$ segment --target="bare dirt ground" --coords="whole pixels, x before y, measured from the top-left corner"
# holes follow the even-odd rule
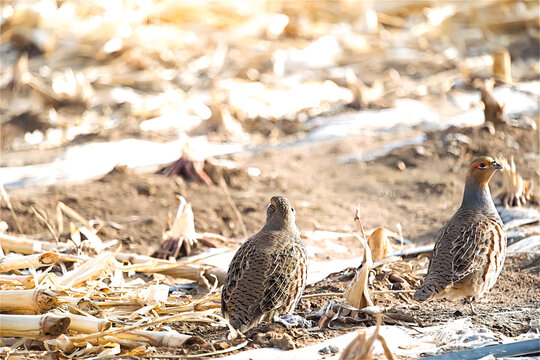
[[[342,159],[376,147],[389,137],[353,138],[231,156],[243,168],[256,167],[262,170],[260,177],[252,177],[243,172],[227,175],[228,187],[250,234],[257,232],[264,222],[265,208],[270,197],[279,194],[287,196],[297,210],[297,225],[302,233],[315,229],[339,231],[355,230],[352,220],[356,205],[360,203],[362,220],[367,229],[383,225],[395,231],[398,222],[402,227],[404,237],[418,243],[432,242],[438,230],[459,206],[463,188],[464,170],[473,157],[479,155],[514,155],[521,175],[538,183],[537,159],[526,154],[538,154],[538,134],[533,131],[504,126],[496,128],[494,135],[485,127],[429,133],[425,144],[400,148],[378,159],[365,163],[342,163]],[[53,218],[56,205],[60,201],[75,209],[88,219],[98,219],[114,222],[115,226],[105,226],[100,233],[103,240],[120,239],[124,250],[148,255],[159,246],[163,231],[167,229],[167,215],[175,211],[174,194],[180,194],[193,204],[196,231],[218,233],[227,237],[227,246],[235,248],[244,240],[240,227],[222,188],[217,185],[207,186],[179,178],[118,168],[101,178],[82,183],[10,190],[10,196],[24,234],[43,239],[52,239],[45,226],[33,214],[31,206]],[[495,288],[475,305],[480,315],[472,320],[502,335],[516,336],[529,330],[529,321],[540,316],[540,275],[537,259],[525,255],[508,258]],[[263,325],[247,336],[253,340],[246,348],[274,346],[286,349],[304,346],[371,324],[364,319],[339,324],[342,329],[312,332],[299,328],[286,329],[279,324]],[[468,306],[458,302],[436,301],[421,307],[411,306],[402,312],[399,319],[385,318],[385,324],[407,323],[428,326],[471,315]],[[195,335],[177,354],[204,352],[225,349],[242,341],[226,341],[226,329],[217,330],[204,324],[180,323],[173,324],[178,332]],[[323,281],[307,287],[306,294],[344,291],[353,276],[352,269],[344,269],[341,273],[332,275]],[[328,251],[315,255],[313,260],[324,261],[361,255],[361,249],[353,239],[339,243],[350,250],[346,254]],[[407,294],[375,295],[375,303],[382,306],[413,305],[417,303]],[[458,145],[460,156],[450,154],[445,139],[455,131],[467,135],[471,143]],[[329,298],[303,299],[296,310],[303,314],[318,310]],[[396,289],[396,284],[379,275],[374,282],[379,289]],[[6,206],[2,203],[2,219],[8,223],[10,230],[17,227]],[[502,176],[496,174],[491,184],[492,194],[497,195]],[[312,239],[304,238],[306,245],[325,247]],[[196,251],[206,249],[203,244]]]

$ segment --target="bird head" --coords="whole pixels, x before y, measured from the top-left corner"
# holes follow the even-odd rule
[[[498,163],[491,157],[479,157],[472,162],[469,167],[467,175],[467,180],[475,182],[482,187],[486,187],[489,181],[493,175],[496,171],[502,169],[502,166]]]
[[[280,196],[275,196],[271,198],[270,203],[267,210],[267,218],[266,223],[271,224],[277,226],[284,226],[295,225],[295,210],[291,206],[287,198]]]

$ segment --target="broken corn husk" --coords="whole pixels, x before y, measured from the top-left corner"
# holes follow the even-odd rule
[[[500,48],[495,50],[492,54],[493,60],[493,76],[498,80],[507,83],[512,83],[511,60],[509,52],[506,49]]]
[[[28,268],[37,268],[43,266],[48,266],[53,265],[59,260],[59,256],[52,252],[47,252],[45,253],[26,256],[16,256],[4,257],[0,259],[0,272],[7,272],[12,270]]]
[[[170,230],[163,234],[164,242],[160,245],[159,249],[154,252],[152,256],[159,258],[175,258],[179,256],[189,256],[193,247],[197,244],[197,234],[194,225],[194,215],[190,204],[181,196],[177,196],[179,203],[178,210],[173,222],[170,226]]]
[[[371,293],[368,286],[368,281],[369,273],[373,265],[373,262],[370,248],[365,238],[365,234],[361,225],[359,217],[359,208],[357,208],[355,216],[355,221],[361,233],[361,236],[355,235],[361,242],[364,248],[364,261],[359,270],[356,271],[356,274],[350,285],[344,293],[344,296],[346,303],[358,309],[361,309],[367,306],[373,306],[373,302],[371,298]]]
[[[484,114],[486,122],[491,122],[495,124],[504,123],[503,113],[504,109],[504,104],[502,104],[494,97],[493,90],[494,83],[492,80],[485,82],[481,90],[481,100],[484,107]]]
[[[524,180],[518,173],[513,157],[512,156],[509,163],[506,159],[501,159],[500,161],[503,168],[503,183],[501,193],[496,197],[504,207],[525,206],[532,198],[533,194],[532,190],[534,185],[532,180]]]
[[[77,268],[67,273],[57,280],[57,285],[68,288],[72,287],[96,276],[106,269],[110,263],[114,260],[114,252],[106,252],[88,261],[81,265]]]
[[[375,229],[369,237],[367,242],[372,254],[372,259],[374,262],[386,258],[387,254],[393,252],[388,235],[390,233],[383,227],[379,227]]]
[[[360,329],[356,338],[352,340],[350,344],[345,348],[341,355],[340,360],[369,360],[373,359],[373,349],[375,341],[379,340],[383,348],[385,355],[388,360],[395,360],[395,357],[390,350],[384,338],[379,334],[382,321],[380,314],[377,318],[377,322],[376,327],[371,335],[368,335],[368,329]]]
[[[35,314],[44,313],[56,307],[60,303],[59,296],[64,294],[63,292],[46,289],[37,289],[33,290],[6,290],[0,291],[0,313],[27,314]]]
[[[43,280],[47,275],[47,273],[40,272],[35,275],[8,275],[0,274],[0,288],[4,288],[4,286],[14,286],[18,287],[21,286],[25,288],[25,289],[29,289],[33,288]]]
[[[0,336],[5,337],[21,337],[38,339],[41,338],[54,338],[66,332],[70,323],[70,319],[68,317],[49,314],[43,315],[10,315],[0,314]]]
[[[153,346],[176,347],[182,346],[185,341],[192,336],[181,334],[174,330],[161,331],[136,330],[128,333],[116,334],[118,335],[114,336],[120,339],[136,341],[141,341],[149,344]]]
[[[44,251],[51,251],[56,250],[61,251],[75,248],[72,243],[61,243],[57,245],[53,243],[35,240],[24,236],[6,234],[4,233],[0,233],[0,246],[5,252],[9,251],[24,254],[31,254],[40,253]]]
[[[217,280],[219,285],[223,284],[227,274],[226,270],[212,265],[198,264],[183,262],[173,262],[148,256],[124,253],[118,253],[115,258],[119,261],[132,263],[131,269],[144,273],[161,273],[168,276],[196,281],[200,284],[210,288],[213,283]]]
[[[96,317],[78,315],[69,313],[62,313],[61,316],[68,317],[70,320],[69,330],[72,330],[80,333],[87,334],[101,332],[108,330],[111,326],[111,322],[107,320],[95,318]]]

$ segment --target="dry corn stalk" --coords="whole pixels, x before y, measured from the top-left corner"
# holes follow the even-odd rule
[[[24,254],[30,254],[41,253],[44,251],[59,251],[75,249],[72,243],[63,243],[59,244],[59,246],[53,243],[45,242],[36,240],[22,236],[18,236],[10,235],[4,233],[0,233],[0,245],[5,252],[9,251]]]
[[[110,342],[117,342],[124,346],[128,347],[133,344],[139,346],[144,343],[158,347],[168,347],[172,348],[177,347],[181,347],[187,339],[191,338],[193,336],[181,334],[174,330],[162,331],[137,330],[127,333],[120,333],[113,336],[106,336],[97,338],[89,339],[88,343],[96,346],[100,344],[106,344]],[[71,353],[75,347],[72,341],[68,338],[62,335],[56,339],[46,340],[45,343],[50,346],[54,346],[56,349]]]
[[[57,284],[63,287],[70,288],[76,285],[92,278],[100,273],[109,266],[115,254],[111,252],[106,252],[88,261],[81,265],[77,268],[70,271],[60,278],[58,280]]]
[[[210,128],[224,135],[226,138],[231,139],[241,140],[246,138],[246,134],[244,132],[241,123],[233,117],[228,107],[223,105],[223,101],[221,101],[214,96],[213,103],[211,109],[212,114],[205,124],[206,129]]]
[[[33,288],[43,280],[48,274],[40,272],[35,275],[6,275],[0,274],[0,288],[4,285],[17,286],[22,286],[27,289]]]
[[[493,60],[493,76],[498,80],[507,83],[512,83],[511,64],[511,60],[509,52],[506,49],[500,48],[495,50],[492,54]]]
[[[201,182],[207,185],[212,185],[213,183],[209,176],[208,176],[204,170],[205,158],[196,158],[194,151],[190,146],[188,140],[184,144],[181,157],[177,160],[163,168],[158,172],[167,176],[178,175],[193,181]]]
[[[204,265],[194,265],[187,265],[173,269],[168,270],[161,272],[164,274],[170,276],[196,281],[200,284],[209,288],[217,281],[218,285],[223,284],[226,278],[226,270],[214,266]]]
[[[503,167],[503,180],[502,191],[497,197],[503,206],[508,207],[525,205],[532,197],[533,182],[530,180],[523,180],[521,176],[518,174],[513,156],[511,158],[510,163],[505,159],[501,159],[501,164]]]
[[[177,196],[179,204],[176,216],[169,230],[163,234],[164,241],[156,251],[152,255],[153,257],[167,259],[171,257],[175,258],[179,256],[190,256],[192,247],[196,245],[197,241],[197,234],[194,225],[194,215],[190,204],[181,196]]]
[[[102,240],[96,235],[98,230],[97,230],[81,215],[76,211],[62,202],[59,202],[56,209],[58,232],[62,234],[64,227],[64,215],[65,215],[78,223],[69,222],[71,239],[77,248],[81,248],[81,245],[91,248],[98,254],[108,247],[111,242],[104,244]],[[81,241],[81,234],[86,237],[86,241]]]
[[[340,357],[340,360],[369,360],[373,359],[373,345],[376,339],[380,341],[387,359],[392,360],[396,359],[388,347],[386,341],[379,333],[382,320],[380,314],[377,318],[377,322],[376,327],[372,334],[368,336],[368,329],[362,329],[358,331],[358,336],[352,340],[350,344],[345,348]]]
[[[45,289],[36,289],[34,290],[6,290],[0,291],[0,312],[3,313],[29,314],[44,313],[56,307],[59,303],[58,296],[65,294],[62,292]]]
[[[21,337],[38,339],[39,338],[54,338],[66,332],[70,323],[70,319],[67,317],[49,314],[43,315],[10,315],[0,314],[0,336],[5,337]]]
[[[69,330],[78,331],[76,332],[87,334],[101,332],[108,330],[111,326],[111,322],[107,320],[95,318],[96,317],[85,316],[68,313],[64,313],[60,316],[68,317],[70,320]]]
[[[353,99],[349,105],[356,109],[365,109],[371,104],[380,99],[384,96],[384,87],[381,81],[376,81],[372,84],[372,88],[366,85],[360,80],[352,68],[348,68],[345,75],[347,87],[353,94]]]
[[[19,232],[22,233],[23,231],[17,215],[14,209],[9,196],[4,187],[3,184],[0,184],[0,196],[4,201],[8,207],[8,209],[9,209],[13,219]],[[2,222],[6,227],[5,229],[1,230],[0,231],[1,232],[5,232],[7,229],[7,223],[3,222]]]
[[[483,86],[481,92],[481,100],[483,104],[484,108],[485,121],[495,123],[504,123],[503,114],[504,106],[499,103],[492,92],[494,84],[493,81],[486,81]]]
[[[392,248],[388,236],[388,231],[383,227],[379,227],[375,229],[369,237],[367,242],[371,251],[373,261],[378,261],[382,259],[386,258],[388,253],[392,252]]]
[[[19,88],[23,86],[27,86],[38,94],[45,103],[55,105],[69,103],[82,104],[86,105],[92,97],[94,93],[92,86],[82,71],[76,73],[70,68],[63,71],[54,73],[53,84],[49,85],[39,77],[35,76],[28,71],[28,56],[25,52],[17,61],[16,68],[16,86]]]
[[[73,336],[69,338],[72,342],[78,346],[83,346],[89,341],[107,336],[116,336],[117,334],[130,333],[136,330],[174,321],[201,321],[213,323],[220,323],[211,318],[218,318],[225,323],[221,317],[215,315],[213,311],[208,311],[191,312],[181,313],[163,317],[141,324],[139,323],[134,325],[117,328],[112,328],[103,332],[84,335]]]
[[[361,241],[364,248],[364,261],[360,269],[356,271],[356,274],[350,285],[344,293],[344,296],[346,303],[358,309],[368,306],[373,306],[373,302],[371,296],[368,285],[368,276],[373,264],[370,248],[365,238],[365,234],[359,218],[359,207],[357,207],[354,221],[357,225],[362,235],[356,237]]]
[[[4,257],[0,259],[0,272],[6,272],[17,269],[23,269],[31,267],[36,268],[43,266],[47,266],[55,264],[59,260],[59,256],[57,254],[50,252],[45,253],[25,256],[16,256]]]
[[[123,333],[115,335],[117,338],[126,340],[139,341],[145,342],[153,346],[160,347],[178,347],[182,346],[185,341],[192,336],[181,334],[174,330],[164,331],[135,330],[129,333]]]
[[[136,264],[143,264],[148,263],[148,269],[136,269],[136,271],[145,272],[160,272],[169,276],[196,281],[203,285],[213,284],[217,277],[219,285],[224,282],[226,275],[226,271],[218,267],[207,265],[185,264],[186,263],[179,264],[164,260],[142,255],[127,253],[118,253],[115,256],[118,261],[129,262]],[[0,245],[4,250],[26,254],[31,254],[45,250],[55,250],[56,246],[52,243],[44,242],[29,238],[0,233]],[[66,254],[58,254],[61,261],[82,261],[86,259],[85,257],[79,257]],[[74,250],[75,246],[71,243],[60,243],[60,249],[69,249]],[[167,268],[161,268],[165,264]]]
[[[123,262],[128,262],[141,265],[133,269],[139,272],[148,273],[154,272],[164,274],[168,276],[196,281],[200,284],[210,288],[217,278],[219,285],[223,284],[226,277],[226,270],[211,265],[197,264],[191,264],[184,262],[176,263],[147,256],[134,254],[120,253],[116,255],[116,259]]]

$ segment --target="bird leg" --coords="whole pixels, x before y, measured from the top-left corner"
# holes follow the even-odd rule
[[[473,306],[472,299],[472,297],[467,297],[467,299],[469,303],[471,310],[471,314],[474,316],[478,315],[475,310]]]

